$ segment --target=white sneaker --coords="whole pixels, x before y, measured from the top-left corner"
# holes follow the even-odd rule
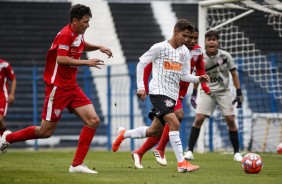
[[[184,158],[187,160],[194,160],[194,157],[192,152],[191,151],[187,151],[184,155]]]
[[[11,131],[7,130],[3,133],[3,134],[0,140],[0,154],[6,153],[8,148],[10,145],[10,143],[6,141],[6,136],[11,133],[13,133]]]
[[[167,161],[165,156],[163,152],[163,151],[158,150],[154,150],[153,153],[156,159],[157,163],[158,163],[163,166],[167,166]]]
[[[133,151],[131,155],[133,160],[134,160],[134,164],[136,169],[143,169],[143,167],[141,163],[141,161],[142,157],[138,156],[140,155],[134,152]]]
[[[70,166],[69,171],[71,173],[87,173],[92,174],[96,174],[99,172],[89,169],[86,165],[82,164],[77,166],[72,166],[72,165]]]
[[[242,155],[238,152],[234,154],[234,161],[239,161],[240,163],[243,159]]]

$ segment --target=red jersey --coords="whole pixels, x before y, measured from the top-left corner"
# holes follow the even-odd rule
[[[190,50],[191,57],[190,64],[191,68],[190,73],[192,73],[194,69],[195,67],[196,69],[196,75],[204,75],[205,73],[204,63],[203,58],[203,53],[201,48],[199,45],[195,45],[192,50],[191,52]],[[144,84],[146,92],[147,95],[148,93],[148,83],[151,71],[152,71],[152,63],[150,63],[145,67],[144,72]],[[179,94],[179,98],[184,98],[184,97],[186,94],[190,83],[188,82],[180,81],[179,86],[180,84]],[[207,83],[201,83],[201,85],[203,89],[206,93],[209,93],[210,91],[209,87],[205,84]]]
[[[44,81],[49,85],[54,85],[61,88],[68,89],[75,87],[77,84],[76,77],[78,70],[77,66],[59,65],[56,61],[57,56],[68,56],[75,59],[80,59],[81,56],[84,49],[84,40],[83,35],[80,35],[73,31],[70,24],[62,29],[57,35],[54,40],[51,47],[48,51],[46,59],[45,69],[44,76]]]
[[[12,80],[13,80],[15,79],[15,75],[13,70],[11,66],[8,62],[5,61],[0,59],[0,98],[6,98],[7,101],[8,97],[8,83],[7,79]]]

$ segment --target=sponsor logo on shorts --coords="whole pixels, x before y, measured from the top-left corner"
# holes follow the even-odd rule
[[[57,117],[61,114],[61,110],[59,109],[55,109],[54,112],[55,116]]]
[[[165,102],[167,107],[171,107],[175,104],[172,102],[172,100],[167,99],[163,102]]]

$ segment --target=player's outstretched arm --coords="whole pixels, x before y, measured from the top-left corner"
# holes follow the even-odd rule
[[[107,56],[110,57],[108,58],[113,57],[113,54],[110,48],[104,47],[105,46],[91,44],[87,42],[85,42],[84,51],[92,51],[99,50],[103,53],[107,54]]]

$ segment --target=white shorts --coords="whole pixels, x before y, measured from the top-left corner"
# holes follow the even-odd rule
[[[196,113],[201,114],[208,115],[206,116],[211,116],[217,106],[217,104],[221,111],[223,116],[235,115],[234,114],[234,108],[232,104],[232,97],[230,91],[224,91],[220,92],[212,93],[212,95],[207,95],[204,91],[200,90],[197,99],[197,104]]]

